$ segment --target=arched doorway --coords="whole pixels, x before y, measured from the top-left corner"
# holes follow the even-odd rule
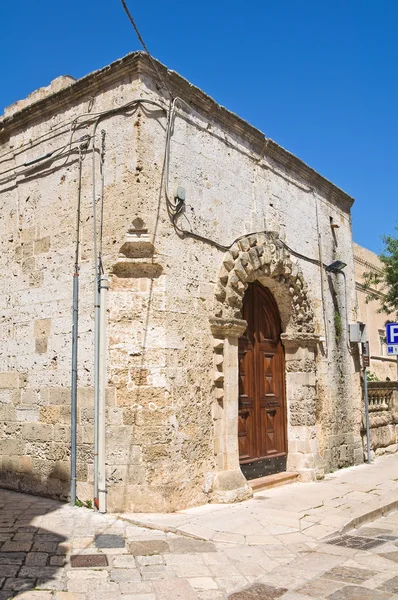
[[[258,283],[249,283],[243,299],[242,315],[248,325],[246,331],[239,339],[239,426],[238,431],[240,468],[247,479],[253,479],[286,470],[287,446],[285,386],[285,358],[280,336],[282,332],[280,314],[274,298],[270,291]]]

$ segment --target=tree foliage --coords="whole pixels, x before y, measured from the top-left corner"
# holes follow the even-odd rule
[[[380,306],[380,311],[394,316],[398,319],[398,237],[387,235],[383,236],[384,250],[379,256],[382,266],[381,272],[371,271],[364,273],[364,279],[365,285],[368,291],[368,299],[378,299]],[[372,293],[371,286],[378,286],[381,294],[376,294]],[[398,231],[398,224],[395,229]]]

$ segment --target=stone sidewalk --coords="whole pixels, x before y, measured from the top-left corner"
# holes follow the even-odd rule
[[[124,518],[113,515],[101,515],[91,510],[74,507],[51,500],[0,490],[0,600],[159,600],[322,600],[398,600],[398,511],[377,518],[347,535],[333,535],[349,520],[372,510],[381,511],[383,505],[395,502],[393,492],[398,476],[398,455],[379,459],[373,465],[344,470],[316,484],[295,484],[256,495],[255,499],[239,505],[195,509],[193,518],[208,519],[211,531],[242,536],[209,541],[134,525]],[[258,532],[258,521],[268,534],[263,533],[256,543],[248,523]],[[297,514],[309,527],[296,527]],[[235,531],[225,531],[229,515]],[[192,509],[181,514],[192,518]],[[371,497],[367,503],[363,495]],[[326,532],[328,539],[321,539]]]
[[[252,545],[278,545],[289,542],[306,543],[310,540],[316,541],[337,531],[346,531],[360,525],[362,521],[371,520],[388,511],[398,509],[398,454],[376,458],[370,465],[366,464],[341,470],[329,475],[322,481],[311,483],[297,483],[256,493],[252,499],[238,504],[227,505],[221,504],[209,504],[171,514],[148,514],[136,513],[124,514],[123,517],[134,524],[210,541]]]

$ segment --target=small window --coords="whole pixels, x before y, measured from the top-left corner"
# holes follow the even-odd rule
[[[386,354],[386,343],[385,334],[384,330],[379,330],[379,352],[380,356],[385,356]]]

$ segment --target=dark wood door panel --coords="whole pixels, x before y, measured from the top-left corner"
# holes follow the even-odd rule
[[[254,472],[262,471],[253,467],[256,461],[267,466],[268,471],[272,466],[269,460],[277,456],[276,469],[280,469],[280,465],[287,463],[279,458],[286,454],[286,416],[284,384],[285,369],[283,348],[280,339],[281,327],[278,309],[271,293],[258,283],[249,284],[245,294],[242,313],[248,324],[246,332],[239,340],[239,450],[241,463]]]

